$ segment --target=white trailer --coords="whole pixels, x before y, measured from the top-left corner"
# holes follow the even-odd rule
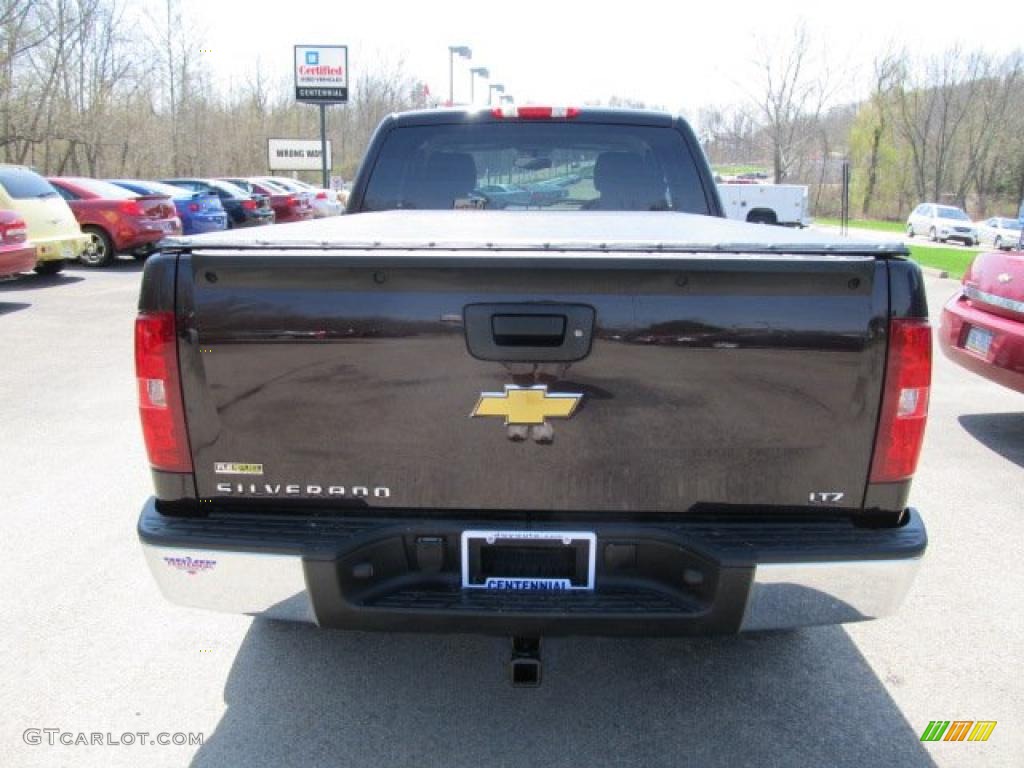
[[[808,187],[800,185],[754,184],[721,182],[717,185],[725,213],[728,218],[756,223],[802,227],[808,226],[811,222],[808,212]]]

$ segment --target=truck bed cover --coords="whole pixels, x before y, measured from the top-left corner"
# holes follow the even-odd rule
[[[326,250],[460,252],[466,251],[584,253],[634,252],[647,254],[678,253],[769,255],[904,256],[909,252],[902,243],[857,241],[821,233],[750,224],[715,217],[678,213],[542,211],[422,211],[398,210],[278,225],[271,228],[238,230],[165,240],[168,250]]]

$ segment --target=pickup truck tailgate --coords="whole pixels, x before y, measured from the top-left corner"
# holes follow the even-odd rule
[[[760,252],[623,252],[611,244],[596,252],[451,247],[274,247],[202,247],[202,238],[178,260],[178,311],[185,327],[179,349],[197,488],[201,498],[306,499],[312,504],[451,510],[679,512],[719,505],[860,507],[864,498],[883,382],[888,292],[885,261],[863,253]],[[537,387],[543,429],[506,427],[508,387]],[[574,404],[564,413],[558,395]]]

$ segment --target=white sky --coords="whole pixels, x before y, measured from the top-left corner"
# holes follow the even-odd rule
[[[473,66],[488,66],[492,82],[502,82],[518,102],[574,104],[620,95],[695,114],[700,105],[740,103],[759,49],[788,39],[800,19],[834,66],[849,73],[838,96],[849,100],[863,95],[872,57],[891,41],[916,53],[935,53],[955,44],[1003,55],[1024,42],[1024,13],[1018,0],[982,0],[946,10],[934,2],[929,10],[897,0],[860,0],[854,3],[831,0],[774,0],[688,3],[629,0],[612,4],[566,0],[447,1],[245,0],[181,0],[186,19],[198,32],[203,59],[222,82],[243,81],[259,57],[265,72],[290,79],[293,44],[348,44],[351,75],[380,55],[405,60],[409,73],[426,79],[435,98],[448,97],[448,45],[463,44],[473,47]],[[468,101],[468,63],[456,59],[456,101]],[[482,102],[487,90],[478,79],[477,100]],[[147,0],[159,7],[164,0]]]

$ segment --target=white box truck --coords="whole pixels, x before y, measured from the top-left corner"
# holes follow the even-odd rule
[[[753,184],[721,182],[717,185],[724,210],[728,218],[755,223],[801,227],[807,226],[812,222],[808,212],[808,187],[800,185]]]

